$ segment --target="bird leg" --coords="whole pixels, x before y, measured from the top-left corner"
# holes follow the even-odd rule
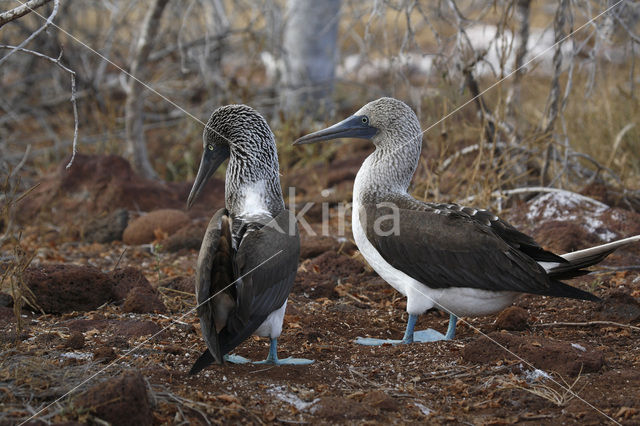
[[[456,315],[450,314],[450,318],[447,333],[446,335],[432,329],[414,331],[415,325],[419,316],[415,314],[409,314],[406,330],[402,340],[368,338],[358,337],[354,343],[370,346],[381,346],[385,344],[390,344],[394,345],[401,344],[408,344],[416,342],[420,343],[425,342],[430,342],[442,340],[450,340],[454,338],[457,319]]]
[[[291,358],[279,359],[277,353],[277,338],[272,338],[270,342],[270,348],[268,356],[264,361],[257,361],[253,364],[260,364],[283,365],[306,365],[310,364],[314,362],[314,360],[307,359],[301,358]]]

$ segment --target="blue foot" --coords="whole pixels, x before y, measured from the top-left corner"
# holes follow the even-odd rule
[[[307,359],[301,358],[293,358],[279,359],[277,355],[277,339],[272,337],[270,344],[270,349],[268,357],[265,360],[261,361],[254,362],[254,364],[273,365],[308,365],[314,362],[314,360]]]
[[[368,346],[377,346],[390,345],[394,345],[401,344],[402,340],[387,339],[369,338],[357,337],[355,341],[356,345],[357,344]]]
[[[244,357],[238,355],[232,354],[228,354],[224,356],[225,361],[235,364],[246,364],[251,362],[250,360]]]
[[[313,360],[301,358],[293,358],[289,357],[284,359],[272,359],[268,358],[262,361],[257,361],[253,364],[274,365],[307,365],[311,364],[315,361]]]
[[[447,340],[445,335],[433,329],[423,330],[414,332],[412,340],[404,340],[368,338],[359,337],[354,341],[357,344],[368,346],[397,345],[402,344],[430,342],[442,340]]]
[[[427,329],[425,330],[415,331],[413,335],[413,341],[420,343],[427,342],[431,342],[443,340],[448,340],[445,335],[433,329]]]
[[[414,332],[414,328],[417,321],[418,316],[410,313],[405,334],[402,340],[368,338],[358,337],[355,342],[357,344],[369,346],[381,346],[387,344],[395,345],[400,344],[407,344],[415,342],[421,343],[426,342],[431,342],[443,340],[452,340],[455,336],[455,329],[457,321],[457,317],[451,313],[448,329],[446,335],[432,329],[423,330]]]

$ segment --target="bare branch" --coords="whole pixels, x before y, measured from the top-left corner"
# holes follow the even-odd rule
[[[19,45],[15,47],[5,56],[0,60],[0,65],[2,65],[7,59],[10,56],[18,50],[26,45],[37,36],[51,24],[54,18],[57,14],[58,9],[59,5],[59,0],[54,0],[54,6],[52,11],[50,15],[47,19],[44,25],[34,32],[26,39]]]
[[[11,10],[4,12],[0,14],[0,28],[7,23],[26,15],[36,9],[42,6],[51,1],[52,0],[30,0],[18,6]]]
[[[71,166],[76,155],[77,149],[78,126],[79,124],[76,99],[76,73],[72,70],[62,64],[60,61],[62,54],[62,52],[58,58],[53,58],[38,52],[17,46],[0,45],[0,49],[12,49],[12,51],[20,51],[49,61],[53,63],[64,71],[70,74],[71,78],[71,102],[73,107],[74,117],[74,133],[72,147],[72,155],[70,161],[66,166],[67,170]]]

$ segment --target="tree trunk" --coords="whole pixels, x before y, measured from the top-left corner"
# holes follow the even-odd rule
[[[156,179],[157,175],[150,162],[144,136],[143,125],[144,87],[140,82],[147,78],[146,64],[157,35],[162,14],[169,0],[156,0],[145,17],[131,67],[125,106],[125,127],[127,144],[126,149],[127,156],[132,159],[134,170],[146,178]]]
[[[337,54],[337,34],[341,1],[337,0],[312,1],[308,0],[288,0],[287,7],[287,19],[284,32],[284,50],[283,54],[284,64],[282,103],[285,110],[290,112],[297,111],[307,114],[311,114],[316,118],[324,118],[331,110],[331,101]]]

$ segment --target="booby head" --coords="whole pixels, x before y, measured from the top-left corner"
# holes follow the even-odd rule
[[[402,101],[392,98],[384,97],[368,103],[350,117],[328,128],[303,136],[295,141],[294,145],[308,144],[317,142],[342,138],[355,138],[371,140],[377,148],[399,149],[404,143],[411,146],[421,146],[422,136],[420,124],[416,115],[412,109]]]
[[[279,180],[279,169],[275,139],[265,119],[254,109],[245,105],[228,105],[217,108],[210,117],[203,132],[203,152],[197,175],[187,201],[187,208],[190,208],[206,183],[213,174],[226,159],[230,158],[226,173],[225,192],[226,207],[232,212],[242,209],[241,205],[254,189],[264,195],[268,210],[276,213],[284,207]]]

